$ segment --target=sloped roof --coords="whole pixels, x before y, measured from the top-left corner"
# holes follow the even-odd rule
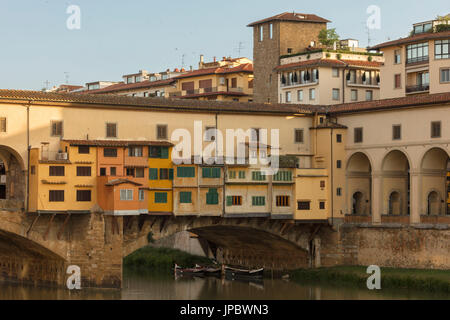
[[[400,45],[413,43],[427,40],[446,39],[450,37],[450,31],[444,31],[446,32],[432,33],[424,33],[408,37],[382,43],[374,46],[369,49],[373,50],[379,50],[387,47]]]
[[[136,83],[127,84],[123,82],[109,86],[100,89],[78,92],[85,94],[99,94],[131,90],[136,89],[143,89],[148,88],[159,87],[169,85],[175,83],[175,81],[173,78],[171,79],[155,81],[150,81],[148,80]]]
[[[384,63],[373,61],[351,60],[341,59],[343,60],[327,59],[314,59],[312,60],[303,61],[287,64],[281,65],[275,68],[275,70],[282,70],[301,67],[347,67],[345,66],[368,68],[380,68]]]
[[[242,64],[236,67],[229,68],[223,67],[218,67],[202,69],[195,70],[178,76],[173,79],[181,79],[199,76],[203,75],[216,74],[221,74],[238,73],[242,72],[249,73],[253,73],[253,64],[247,63],[249,64]]]
[[[330,21],[314,14],[307,14],[291,12],[285,12],[280,14],[254,22],[249,24],[248,27],[250,27],[271,21],[280,21],[301,22],[324,23],[328,23],[332,21]]]

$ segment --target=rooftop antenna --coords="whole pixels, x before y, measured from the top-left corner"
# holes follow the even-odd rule
[[[182,54],[182,60],[181,65],[183,69],[185,65],[185,60],[186,54]]]
[[[367,37],[368,41],[368,46],[369,48],[372,40],[370,33],[370,30],[368,26],[366,24],[366,28],[368,39]]]
[[[245,50],[244,44],[241,40],[238,45],[237,52],[238,50],[238,57],[241,57],[241,52],[244,48]]]
[[[65,76],[66,84],[69,84],[69,76],[70,78],[69,72],[64,72]]]

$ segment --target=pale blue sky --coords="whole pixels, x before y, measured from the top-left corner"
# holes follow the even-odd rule
[[[433,19],[439,14],[446,14],[450,12],[449,0],[358,0],[324,0],[320,1],[268,0],[229,0],[225,1],[183,0],[160,1],[142,0],[117,1],[113,0],[0,0],[0,88],[31,89],[38,90],[45,86],[44,81],[49,80],[50,86],[65,83],[65,72],[69,72],[71,84],[79,84],[99,80],[121,81],[121,75],[144,69],[157,72],[170,68],[181,67],[183,53],[185,67],[197,66],[200,53],[204,54],[207,61],[215,57],[238,56],[239,42],[242,42],[241,56],[252,58],[252,29],[245,27],[248,23],[286,11],[316,14],[332,21],[329,27],[336,28],[341,38],[358,38],[362,46],[367,46],[367,35],[365,24],[368,16],[365,11],[369,5],[378,5],[381,9],[381,30],[371,31],[372,45],[407,35],[413,23]],[[66,25],[66,9],[71,3],[81,7],[81,30],[67,30]]]

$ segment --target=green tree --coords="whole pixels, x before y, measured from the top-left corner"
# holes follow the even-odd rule
[[[328,47],[333,46],[334,43],[339,41],[339,36],[336,32],[336,29],[334,28],[332,29],[322,29],[319,34],[319,42]]]

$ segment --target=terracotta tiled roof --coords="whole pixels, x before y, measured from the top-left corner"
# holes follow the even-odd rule
[[[372,47],[369,49],[376,50],[382,49],[387,47],[400,45],[413,43],[426,40],[441,39],[445,39],[450,38],[450,31],[444,31],[446,32],[432,33],[425,33],[412,36],[382,43]]]
[[[337,114],[346,113],[359,112],[377,110],[405,108],[408,107],[419,107],[428,105],[439,104],[446,104],[450,103],[450,91],[445,93],[421,95],[413,95],[405,97],[392,99],[388,99],[369,101],[343,104],[331,106],[328,110],[332,113],[339,113]]]
[[[78,94],[70,93],[49,93],[38,91],[12,90],[4,90],[0,89],[0,103],[8,103],[22,105],[30,103],[36,105],[77,106],[75,107],[118,109],[133,109],[159,111],[194,112],[219,113],[230,113],[237,114],[241,113],[260,114],[281,114],[304,113],[309,114],[317,112],[323,112],[326,107],[313,105],[299,105],[289,104],[245,102],[221,101],[205,101],[186,99],[176,99],[154,98],[131,97],[105,94],[105,95]]]
[[[62,141],[68,143],[72,146],[81,146],[104,147],[117,147],[140,146],[167,146],[169,147],[174,145],[170,142],[164,141],[137,141],[115,140],[64,140]]]
[[[383,64],[379,62],[371,61],[351,60],[347,60],[341,59],[343,60],[327,59],[315,59],[311,60],[292,63],[278,66],[274,70],[283,70],[302,67],[344,67],[349,66],[354,67],[377,68],[381,67]]]
[[[126,91],[136,89],[141,89],[157,87],[166,86],[175,83],[175,81],[173,78],[171,79],[155,81],[150,81],[148,80],[136,83],[128,84],[123,83],[123,82],[99,89],[79,92],[85,94],[99,94],[115,92]]]
[[[218,67],[214,68],[198,69],[176,77],[173,79],[180,79],[194,77],[203,75],[216,74],[221,74],[238,73],[240,72],[253,73],[253,65],[249,63],[247,64],[242,64],[236,67],[230,68]]]
[[[222,91],[216,91],[218,92],[208,92],[195,94],[191,94],[182,96],[180,96],[177,98],[184,99],[189,99],[201,97],[216,96],[220,95],[227,96],[247,96],[249,95],[243,92]]]
[[[271,17],[254,22],[249,24],[248,27],[249,27],[271,21],[281,21],[302,22],[325,23],[328,23],[332,21],[330,21],[314,14],[308,14],[288,12],[286,12]]]

